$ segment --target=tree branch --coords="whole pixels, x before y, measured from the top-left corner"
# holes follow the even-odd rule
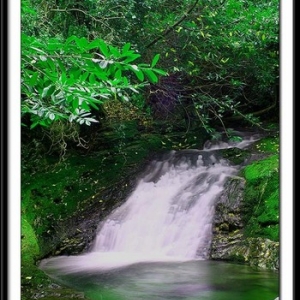
[[[185,12],[183,16],[176,22],[171,26],[165,30],[162,34],[153,40],[153,41],[146,45],[146,48],[148,48],[154,45],[155,44],[165,36],[169,33],[181,23],[192,11],[196,6],[198,4],[199,0],[196,0],[195,2],[190,8],[187,12]]]

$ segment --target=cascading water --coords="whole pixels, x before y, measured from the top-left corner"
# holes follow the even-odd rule
[[[207,142],[203,150],[194,150],[174,151],[152,162],[138,182],[136,188],[126,201],[99,224],[98,232],[92,248],[88,253],[75,256],[61,256],[44,259],[39,266],[46,274],[62,284],[84,292],[89,299],[98,300],[173,300],[177,299],[186,300],[200,299],[205,300],[251,300],[255,299],[270,300],[278,296],[278,275],[272,272],[254,271],[251,267],[207,259],[212,237],[212,225],[215,204],[227,178],[236,174],[240,167],[231,165],[221,157],[219,149],[233,147],[244,148],[260,137],[244,138],[240,143],[217,143]]]
[[[63,256],[46,259],[42,261],[41,268],[45,270],[58,269],[62,272],[68,273],[86,270],[105,270],[128,265],[138,262],[165,261],[183,261],[207,258],[212,235],[212,222],[214,214],[214,205],[217,197],[223,189],[224,182],[228,177],[237,173],[238,167],[230,165],[227,160],[220,157],[217,149],[234,147],[243,148],[259,138],[258,136],[245,139],[241,142],[216,144],[206,143],[204,150],[193,150],[173,151],[164,157],[152,162],[145,174],[139,181],[136,188],[125,203],[112,212],[108,217],[99,224],[99,230],[93,246],[90,252],[77,256]]]
[[[172,152],[168,158],[163,161],[156,161],[148,174],[139,183],[136,189],[126,202],[112,213],[101,225],[92,252],[116,252],[120,255],[143,256],[145,260],[149,259],[174,257],[185,259],[206,258],[211,238],[211,224],[214,212],[213,204],[216,197],[222,190],[225,178],[236,172],[236,168],[229,166],[225,160],[218,160],[211,152],[205,160],[201,151],[190,153],[180,153]]]

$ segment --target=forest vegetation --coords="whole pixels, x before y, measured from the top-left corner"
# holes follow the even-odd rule
[[[101,191],[134,174],[131,167],[140,164],[150,153],[164,149],[184,149],[202,146],[206,139],[219,139],[221,131],[228,139],[236,139],[233,128],[251,129],[271,134],[271,139],[257,145],[257,149],[273,156],[263,163],[257,165],[264,183],[256,181],[256,166],[245,168],[245,176],[250,183],[247,190],[250,206],[258,205],[257,215],[263,222],[270,217],[262,208],[268,205],[275,229],[262,230],[256,219],[248,215],[250,226],[247,230],[249,235],[262,236],[278,241],[278,188],[279,62],[279,0],[177,0],[173,1],[133,0],[21,0],[21,131],[22,287],[23,299],[31,299],[31,289],[45,289],[45,276],[34,264],[48,252],[43,241],[56,233],[54,226],[76,212],[83,210],[94,201],[102,201]],[[272,178],[265,179],[272,166]],[[263,200],[258,203],[252,201],[260,196]],[[110,206],[103,202],[104,211]],[[263,145],[272,145],[271,151],[268,147]]]
[[[144,120],[163,120],[171,123],[184,120],[187,128],[197,121],[212,137],[221,126],[226,133],[227,123],[234,121],[262,128],[265,120],[278,121],[279,101],[279,0],[263,1],[238,0],[184,1],[117,1],[113,0],[103,1],[92,0],[86,1],[53,0],[47,1],[22,0],[22,60],[21,64],[22,120],[23,129],[30,128],[49,137],[53,145],[58,145],[65,149],[69,141],[76,140],[80,146],[85,146],[82,135],[88,131],[87,127],[101,126],[103,116],[113,116],[118,103],[131,109],[133,115],[121,117]]]

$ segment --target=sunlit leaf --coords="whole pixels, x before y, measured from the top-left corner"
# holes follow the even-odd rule
[[[130,48],[131,46],[131,44],[129,43],[127,43],[123,46],[122,51],[122,55],[126,54]]]
[[[101,50],[104,56],[108,57],[109,55],[109,53],[108,48],[106,44],[103,40],[100,40],[99,43],[100,50]]]
[[[38,72],[35,72],[31,77],[29,81],[29,85],[32,87],[35,86],[35,85],[37,81],[38,76]]]
[[[135,60],[141,56],[140,54],[132,54],[126,58],[123,62],[123,63],[127,63],[131,62]]]
[[[151,64],[152,69],[157,63],[160,57],[160,54],[156,54],[153,59],[151,63]]]
[[[158,81],[158,77],[156,75],[151,69],[144,69],[144,71],[146,75],[150,81],[150,82],[155,83]]]

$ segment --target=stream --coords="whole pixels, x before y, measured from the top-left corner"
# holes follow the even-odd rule
[[[63,284],[84,292],[90,299],[101,300],[177,299],[242,300],[273,300],[279,295],[279,278],[276,272],[260,270],[255,270],[249,266],[208,260],[212,233],[212,223],[214,215],[214,206],[218,196],[222,191],[227,178],[236,175],[240,167],[231,165],[227,160],[221,157],[218,150],[231,147],[244,148],[261,137],[244,135],[242,141],[236,142],[206,143],[203,150],[194,149],[177,151],[172,151],[151,162],[144,174],[139,180],[135,190],[122,205],[117,208],[106,218],[99,223],[97,236],[90,251],[81,255],[52,257],[42,260],[39,267],[49,276]]]

